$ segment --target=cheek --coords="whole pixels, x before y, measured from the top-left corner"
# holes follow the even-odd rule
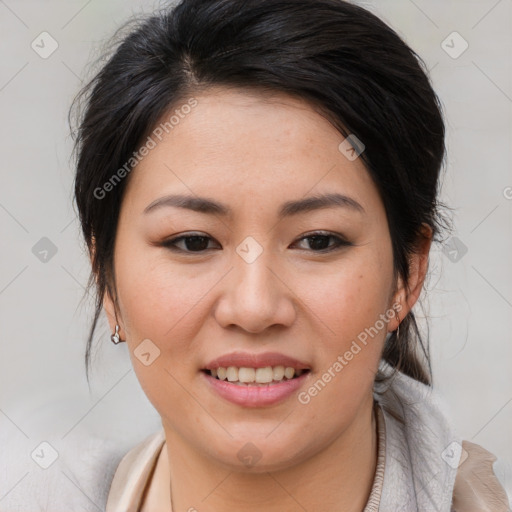
[[[190,411],[190,397],[182,388],[197,374],[197,350],[194,344],[200,330],[202,321],[197,318],[202,312],[201,299],[215,283],[205,279],[196,279],[192,273],[192,265],[173,265],[161,255],[155,257],[157,250],[153,248],[145,253],[145,260],[132,252],[129,258],[119,260],[116,267],[120,305],[126,330],[131,361],[138,380],[147,397],[159,413],[163,415],[170,410],[189,410],[191,416],[189,420],[193,422],[199,411]],[[143,353],[150,353],[149,357],[144,360]]]
[[[308,308],[313,314],[319,333],[315,356],[317,367],[311,387],[307,389],[301,403],[312,402],[313,410],[321,410],[331,404],[336,403],[350,416],[357,408],[363,399],[371,390],[387,331],[388,296],[391,283],[387,267],[391,265],[391,261],[380,261],[377,254],[360,252],[356,257],[345,260],[337,271],[319,281],[311,277],[302,282],[302,293],[306,300]]]
[[[203,274],[200,278],[194,265],[173,263],[166,257],[164,249],[149,248],[140,251],[140,257],[132,253],[130,257],[118,262],[117,273],[120,304],[128,335],[137,336],[153,337],[158,340],[175,339],[176,334],[187,324],[194,311],[200,303],[202,297],[213,287],[215,280]]]
[[[365,329],[375,325],[381,314],[385,314],[388,304],[388,299],[391,282],[389,278],[390,262],[379,261],[378,255],[361,252],[343,260],[325,275],[312,273],[304,275],[298,282],[297,294],[305,306],[305,314],[315,318],[323,334],[324,346],[328,352],[335,350],[342,350]],[[382,330],[382,325],[380,322],[377,327]],[[386,328],[382,331],[385,337]]]

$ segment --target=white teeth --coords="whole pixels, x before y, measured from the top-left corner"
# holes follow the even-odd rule
[[[272,382],[273,378],[273,371],[271,366],[266,366],[268,367],[260,368],[256,369],[255,374],[255,382],[260,383],[267,383]]]
[[[226,373],[227,380],[231,382],[238,381],[238,370],[236,367],[232,367],[232,366],[227,368]]]
[[[293,367],[286,367],[279,365],[274,367],[270,366],[260,368],[240,367],[240,368],[232,366],[226,368],[222,367],[210,370],[211,375],[221,380],[226,380],[233,383],[241,385],[254,384],[268,384],[273,382],[279,382],[285,379],[289,380],[296,376],[300,376],[304,370],[300,369],[295,370]]]
[[[249,368],[243,367],[238,369],[238,381],[240,382],[247,383],[254,382],[255,380],[256,370],[253,368]]]
[[[277,380],[278,381],[282,380],[284,376],[285,370],[284,366],[277,366],[273,368],[273,380]]]
[[[294,368],[288,367],[286,367],[284,372],[284,376],[288,379],[294,378],[293,377],[295,373],[295,372]]]

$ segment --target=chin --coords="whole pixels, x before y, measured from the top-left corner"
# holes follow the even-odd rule
[[[260,435],[256,438],[245,435],[242,440],[230,440],[229,447],[224,444],[214,451],[208,450],[210,456],[227,470],[240,473],[255,474],[281,471],[292,467],[304,461],[314,452],[314,448],[311,444],[302,448],[293,440],[283,443],[282,436],[271,442],[266,435]]]

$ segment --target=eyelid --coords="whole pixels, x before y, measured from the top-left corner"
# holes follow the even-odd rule
[[[345,236],[339,233],[322,230],[313,231],[302,235],[291,244],[293,245],[306,239],[315,237],[315,236],[331,238],[335,239],[336,241],[333,245],[329,246],[325,249],[316,250],[308,249],[298,249],[315,254],[326,254],[348,246],[353,246],[354,244],[347,240]],[[177,235],[158,244],[174,252],[190,255],[203,255],[212,249],[206,249],[199,251],[192,251],[179,248],[175,244],[187,238],[203,238],[216,241],[214,238],[202,232],[187,232]]]
[[[216,240],[208,234],[201,232],[185,232],[185,233],[171,237],[158,244],[172,251],[176,252],[180,252],[184,254],[192,254],[200,255],[206,253],[210,249],[206,249],[202,251],[193,251],[185,250],[173,245],[187,238],[204,238],[208,239],[208,243],[211,240]]]
[[[317,236],[332,238],[336,239],[336,243],[326,249],[319,250],[315,251],[313,250],[303,249],[310,253],[324,254],[329,252],[333,252],[337,249],[347,246],[352,246],[353,244],[343,235],[339,233],[329,231],[321,230],[317,230],[303,235],[296,241],[298,242],[310,238]]]

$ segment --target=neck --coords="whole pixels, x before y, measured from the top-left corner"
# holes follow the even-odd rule
[[[160,473],[154,477],[158,479],[160,506],[164,501],[170,511],[170,487],[172,495],[173,512],[184,511],[216,512],[220,510],[228,512],[241,510],[245,512],[295,510],[306,510],[310,512],[325,510],[352,512],[360,512],[365,508],[372,486],[377,462],[377,440],[376,421],[372,399],[360,411],[359,415],[346,431],[313,456],[297,465],[279,471],[259,473],[236,472],[228,470],[203,454],[197,452],[172,430],[166,428],[166,442],[158,463]]]

